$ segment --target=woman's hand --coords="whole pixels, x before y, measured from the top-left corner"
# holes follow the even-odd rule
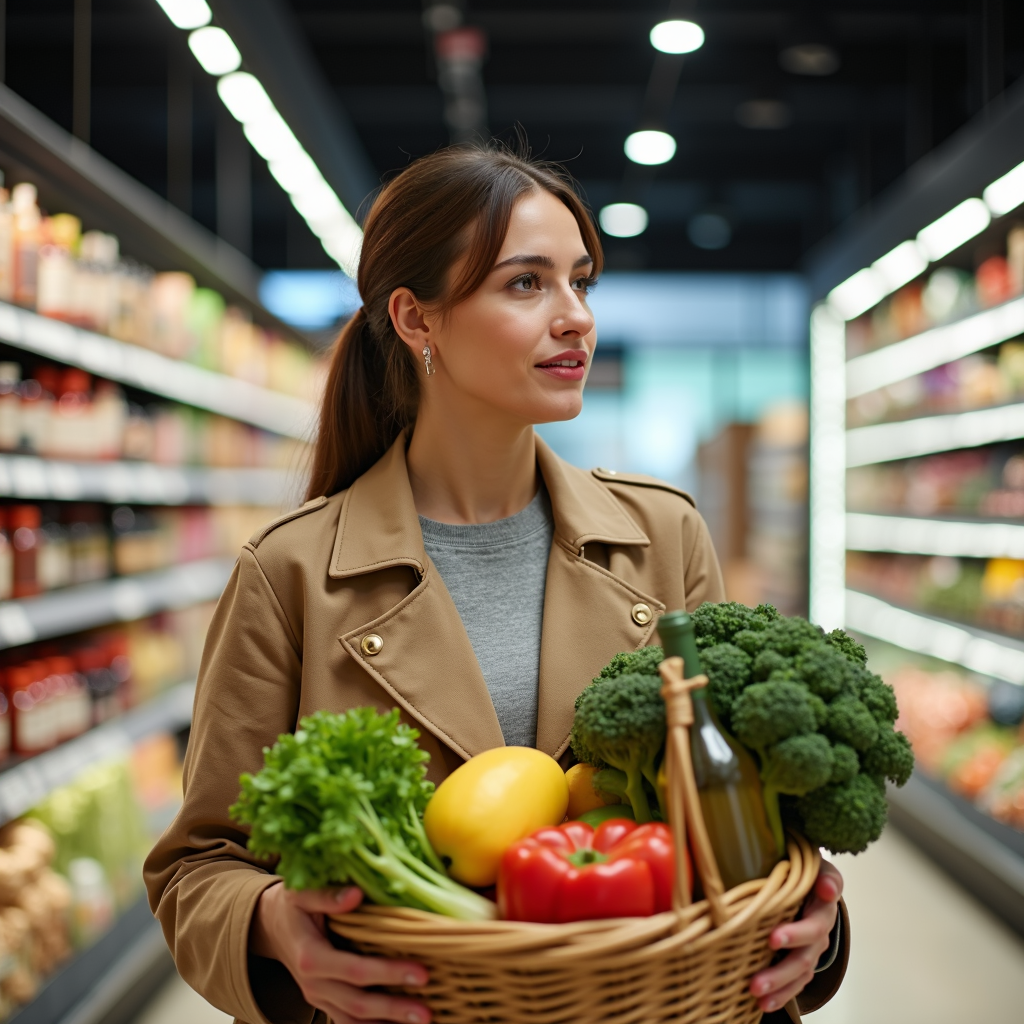
[[[800,919],[789,924],[779,926],[770,934],[769,943],[772,949],[790,949],[789,954],[773,967],[760,972],[752,979],[750,988],[763,1011],[768,1012],[779,1009],[803,990],[813,977],[814,970],[821,956],[829,946],[829,937],[837,917],[839,900],[843,887],[843,877],[833,865],[823,861],[812,894],[805,905]]]
[[[363,895],[357,887],[329,890],[295,892],[278,883],[266,889],[258,902],[250,930],[249,949],[256,955],[280,961],[290,972],[308,1003],[326,1013],[335,1024],[366,1020],[398,1022],[402,1024],[429,1024],[432,1015],[426,1007],[416,1001],[365,991],[367,985],[417,986],[427,984],[428,972],[417,963],[358,956],[335,949],[325,936],[324,923],[326,913],[347,913],[359,905]]]

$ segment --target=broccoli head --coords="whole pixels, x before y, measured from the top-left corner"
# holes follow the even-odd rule
[[[731,711],[733,702],[742,693],[750,678],[751,658],[744,651],[730,644],[720,644],[706,649],[702,657],[702,664],[709,681],[708,689],[715,709],[725,727],[731,730]]]
[[[879,677],[864,670],[860,680],[860,700],[868,709],[880,726],[891,727],[898,717],[898,708],[894,690]]]
[[[789,670],[792,665],[792,660],[774,650],[768,649],[760,649],[754,657],[752,665],[752,678],[756,681],[766,680],[773,672]]]
[[[865,648],[841,629],[836,628],[824,636],[826,643],[841,653],[850,661],[861,666],[866,665],[867,657]]]
[[[831,739],[848,744],[856,750],[865,751],[875,743],[879,734],[879,726],[873,715],[861,701],[851,696],[842,696],[829,705],[827,721],[824,730]]]
[[[797,655],[810,645],[820,643],[824,635],[821,628],[799,617],[781,618],[771,624],[766,631],[765,647],[789,657]]]
[[[634,651],[617,654],[612,659],[601,671],[594,681],[602,679],[611,679],[627,674],[658,675],[658,666],[664,658],[664,652],[660,646],[652,645]]]
[[[796,675],[816,694],[827,701],[833,700],[844,692],[852,692],[853,686],[850,663],[836,651],[823,643],[816,643],[808,646],[796,657],[795,664]]]
[[[847,744],[837,742],[833,747],[833,766],[829,782],[836,784],[848,782],[860,772],[860,762],[857,752]]]
[[[828,783],[834,769],[834,754],[832,746],[824,736],[818,733],[792,735],[771,747],[763,754],[761,767],[762,791],[767,817],[780,853],[786,849],[779,799],[781,795],[800,797]]]
[[[753,609],[736,602],[727,602],[716,604],[705,602],[692,613],[699,648],[703,649],[717,644],[730,642],[736,633],[746,630],[760,631],[764,629],[773,621],[778,618],[778,613],[771,605],[760,605]]]
[[[865,753],[863,759],[863,768],[864,772],[877,778],[887,778],[899,787],[903,786],[909,779],[914,767],[914,757],[909,740],[902,732],[883,730],[878,739]]]
[[[859,774],[847,782],[836,785],[828,785],[812,791],[797,801],[797,810],[802,820],[806,839],[835,853],[859,853],[879,837],[886,821],[887,805],[883,792],[872,778],[863,774]]]
[[[736,736],[747,746],[758,752],[763,757],[768,748],[792,735],[815,732],[816,718],[808,689],[802,684],[786,680],[769,680],[765,682],[750,684],[732,706],[732,721]]]
[[[657,791],[657,765],[664,743],[666,727],[664,702],[661,696],[661,679],[657,675],[631,673],[612,678],[598,679],[583,692],[578,704],[571,734],[573,752],[579,760],[600,768],[611,767],[626,773],[625,794],[631,803],[637,822],[650,822],[653,816],[644,786],[644,778]]]

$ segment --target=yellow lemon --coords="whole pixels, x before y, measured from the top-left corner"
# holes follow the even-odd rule
[[[458,768],[439,786],[427,806],[423,821],[428,838],[438,854],[449,861],[449,872],[453,878],[469,886],[483,887],[495,883],[501,856],[510,845],[542,827],[560,823],[565,817],[569,796],[565,775],[556,761],[543,752],[528,747],[500,747],[477,755]]]

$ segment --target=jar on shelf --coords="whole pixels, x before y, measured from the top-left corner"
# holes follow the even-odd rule
[[[41,590],[38,571],[39,563],[41,516],[40,508],[35,505],[12,505],[8,511],[8,528],[11,536],[13,569],[12,594],[13,598],[22,598],[37,595]]]

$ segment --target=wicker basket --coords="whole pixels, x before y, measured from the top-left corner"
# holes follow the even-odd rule
[[[419,960],[431,973],[428,986],[407,991],[427,1004],[440,1024],[692,1024],[754,1024],[763,1014],[747,988],[752,975],[770,964],[773,954],[767,942],[771,929],[794,918],[817,877],[820,856],[800,835],[789,838],[788,859],[778,863],[767,879],[750,880],[725,892],[703,822],[689,752],[688,726],[693,722],[690,689],[707,683],[703,676],[683,681],[681,660],[673,657],[660,665],[668,714],[667,765],[669,812],[677,853],[677,880],[673,911],[645,918],[586,921],[561,925],[495,921],[468,923],[412,909],[370,906],[332,919],[331,928],[362,953]],[[687,828],[706,898],[693,904],[682,880]]]

